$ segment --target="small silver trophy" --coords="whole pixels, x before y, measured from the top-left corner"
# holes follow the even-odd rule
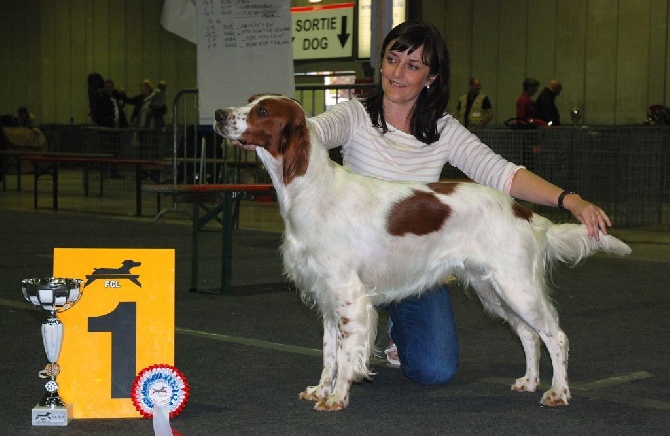
[[[83,280],[70,278],[52,278],[34,278],[22,280],[22,292],[24,297],[35,306],[46,310],[49,314],[47,320],[43,322],[41,327],[43,342],[48,362],[44,370],[40,372],[40,377],[49,379],[45,384],[46,392],[43,399],[32,410],[32,426],[66,426],[72,418],[72,404],[66,404],[59,395],[56,377],[60,373],[60,368],[57,362],[61,348],[63,336],[63,324],[55,315],[72,307],[81,297],[83,290]]]

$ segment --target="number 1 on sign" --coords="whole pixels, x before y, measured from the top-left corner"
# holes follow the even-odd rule
[[[113,311],[98,317],[88,317],[88,332],[110,332],[112,345],[111,350],[111,398],[130,398],[130,388],[136,375],[135,367],[136,357],[136,302],[120,302]]]

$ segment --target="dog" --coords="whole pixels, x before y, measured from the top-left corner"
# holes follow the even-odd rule
[[[598,240],[588,237],[586,226],[579,224],[556,224],[514,202],[512,198],[494,189],[473,183],[410,183],[385,181],[357,174],[329,159],[327,152],[311,129],[301,105],[293,99],[274,95],[252,97],[247,106],[215,110],[215,131],[242,148],[255,151],[272,179],[285,227],[281,249],[285,273],[296,285],[305,301],[316,306],[323,318],[324,332],[323,344],[324,366],[319,382],[300,393],[300,398],[316,402],[316,410],[334,411],[347,407],[352,382],[370,378],[369,359],[375,343],[377,320],[375,307],[425,292],[452,275],[472,287],[488,312],[504,319],[520,338],[526,355],[526,373],[513,383],[512,390],[534,392],[539,384],[540,339],[551,356],[553,371],[552,386],[542,395],[541,404],[549,406],[567,405],[571,397],[567,377],[568,339],[559,326],[557,313],[547,295],[545,277],[555,262],[576,263],[598,250],[624,256],[632,250],[615,236],[600,234]]]
[[[94,268],[93,273],[89,275],[86,275],[87,281],[84,286],[87,286],[97,279],[127,279],[134,283],[141,288],[141,284],[138,279],[139,275],[130,275],[130,269],[141,266],[141,263],[130,259],[126,259],[121,263],[121,267],[117,268],[109,268],[105,267],[99,268]]]
[[[122,266],[118,268],[94,268],[93,275],[105,275],[110,274],[125,275],[130,274],[130,270],[135,267],[141,266],[141,262],[137,262],[129,259],[122,261]]]

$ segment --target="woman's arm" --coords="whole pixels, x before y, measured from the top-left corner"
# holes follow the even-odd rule
[[[510,195],[517,198],[541,205],[558,206],[559,198],[564,190],[525,169],[520,169],[515,174],[511,184]],[[603,234],[607,234],[607,227],[611,225],[611,221],[605,212],[597,206],[583,199],[576,193],[568,193],[563,196],[562,202],[563,207],[571,212],[575,217],[579,221],[587,226],[589,236],[599,239],[599,229]]]
[[[514,197],[540,205],[553,206],[558,206],[558,200],[564,190],[522,167],[513,164],[494,152],[455,120],[449,117],[441,139],[447,148],[448,152],[447,160],[462,171],[469,177],[479,183],[493,187]],[[612,225],[610,219],[602,209],[583,199],[577,194],[572,193],[564,195],[562,203],[565,209],[570,210],[577,220],[586,225],[588,229],[589,236],[599,238],[598,229],[607,235],[607,227]]]
[[[365,113],[359,101],[351,100],[337,104],[322,114],[309,118],[310,123],[315,127],[314,131],[318,134],[323,146],[328,149],[334,148],[349,143],[353,135],[353,131],[357,126],[361,111],[365,116]]]

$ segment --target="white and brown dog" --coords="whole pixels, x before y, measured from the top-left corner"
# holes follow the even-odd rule
[[[304,111],[294,99],[278,96],[254,97],[245,107],[216,110],[215,131],[248,150],[255,150],[272,178],[285,226],[284,239],[281,247],[286,275],[296,284],[304,299],[318,307],[324,322],[323,357],[324,366],[318,385],[308,387],[299,397],[315,401],[317,410],[340,410],[348,405],[351,382],[370,377],[368,365],[376,334],[377,318],[375,306],[417,295],[430,289],[452,274],[473,287],[487,311],[506,320],[520,338],[526,355],[526,373],[511,386],[516,391],[535,391],[539,383],[540,339],[544,342],[552,361],[553,371],[552,387],[541,397],[544,405],[567,405],[570,398],[567,376],[568,339],[559,326],[557,313],[546,294],[545,276],[554,261],[574,263],[599,250],[619,255],[630,254],[630,248],[615,237],[601,234],[599,240],[588,237],[586,226],[579,224],[555,224],[523,207],[501,192],[473,183],[413,183],[391,182],[358,175],[330,160],[326,150],[310,130]]]

